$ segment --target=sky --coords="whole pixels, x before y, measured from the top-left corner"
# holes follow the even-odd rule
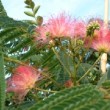
[[[70,13],[68,14],[72,16],[75,18],[80,18],[85,19],[93,17],[101,17],[103,20],[104,14],[104,0],[32,0],[34,1],[36,5],[40,5],[41,6],[37,14],[38,15],[42,16],[46,19],[52,15],[61,13],[62,12]],[[19,20],[32,19],[23,13],[25,12],[23,11],[27,11],[29,10],[25,8],[24,0],[2,0],[2,2],[8,15],[9,16],[15,19]],[[109,3],[110,5],[110,2]],[[110,16],[109,17],[110,19]]]

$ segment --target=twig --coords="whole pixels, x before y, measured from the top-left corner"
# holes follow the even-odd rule
[[[34,88],[37,90],[45,92],[50,92],[55,93],[59,91],[57,91],[47,90],[39,88]]]
[[[43,75],[43,76],[48,78],[49,79],[59,87],[60,87],[62,86],[58,83],[48,75],[43,72],[40,73]]]
[[[101,57],[100,55],[99,57],[95,62],[88,70],[77,82],[78,83],[84,78],[95,65],[99,60]]]
[[[4,60],[13,62],[17,63],[21,65],[28,65],[18,60],[10,58],[11,57],[4,57]]]
[[[59,55],[58,54],[52,46],[52,49],[57,58],[66,71],[69,75],[71,78],[71,73],[70,72],[60,59]]]

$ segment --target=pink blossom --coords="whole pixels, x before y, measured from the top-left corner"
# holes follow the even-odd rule
[[[95,42],[93,43],[92,48],[93,48],[98,51],[101,52],[106,52],[104,53],[110,52],[110,47],[109,49],[110,43],[110,42],[104,40],[104,42],[102,39],[101,41]]]
[[[40,75],[40,73],[34,68],[30,66],[21,66],[17,67],[14,71],[14,72],[11,77],[10,76],[7,80],[7,87],[6,91],[9,92],[14,92],[16,97],[18,97],[18,100],[21,100],[23,97],[24,99],[24,97],[28,92],[31,88],[33,88],[35,83],[38,79]]]
[[[48,40],[47,33],[48,31],[46,25],[42,26],[40,26],[36,28],[37,37],[36,35],[35,39],[41,42],[44,41],[42,42],[47,42]]]
[[[70,16],[68,16],[63,13],[61,14],[60,15],[56,17],[52,17],[48,20],[47,25],[48,23],[47,27],[48,31],[50,34],[52,38],[57,37],[70,37],[74,36],[73,31],[73,23],[74,23]]]
[[[51,39],[57,37],[69,37],[74,36],[73,31],[73,23],[74,23],[72,19],[71,20],[70,16],[67,16],[63,13],[58,16],[56,17],[51,17],[44,26],[38,27],[37,26],[36,30],[39,34],[39,38],[36,39],[41,39],[45,41],[48,37],[49,38]]]
[[[110,52],[110,30],[107,28],[103,27],[102,26],[98,32],[98,29],[95,33],[95,36],[98,36],[94,39],[93,39],[91,47],[96,50],[100,52],[107,52],[105,53]]]
[[[67,37],[71,38],[78,37],[84,37],[86,34],[86,23],[84,21],[80,20],[76,20],[72,19],[69,15],[67,15],[64,13],[61,14],[56,17],[53,17],[53,16],[47,21],[45,25],[41,26],[36,28],[36,33],[37,31],[38,35],[36,39],[39,40],[43,40],[44,42],[49,40],[53,40],[51,39],[58,37],[56,38],[63,37]]]
[[[74,23],[74,29],[73,27],[74,31],[74,37],[85,37],[86,35],[86,23],[84,21],[80,20],[75,20]]]

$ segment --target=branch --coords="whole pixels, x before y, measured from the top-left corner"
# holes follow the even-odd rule
[[[95,65],[99,60],[101,57],[100,55],[99,57],[95,62],[88,70],[77,82],[78,83],[86,76]]]
[[[55,93],[59,91],[57,91],[47,90],[39,88],[34,88],[37,90],[45,92],[50,92]]]
[[[13,62],[17,63],[21,65],[28,65],[18,60],[8,57],[4,57],[4,60]]]

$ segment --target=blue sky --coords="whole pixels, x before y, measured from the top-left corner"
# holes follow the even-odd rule
[[[104,14],[104,0],[32,0],[37,4],[35,5],[40,5],[41,7],[38,13],[38,15],[40,15],[44,17],[44,18],[48,18],[50,15],[57,14],[64,11],[68,13],[72,16],[76,18],[81,18],[86,19],[92,17],[99,17],[103,18]],[[9,16],[13,18],[18,20],[25,19],[30,19],[30,17],[26,16],[24,13],[24,11],[28,10],[25,7],[24,0],[2,0],[2,2]],[[109,17],[110,19],[110,16]]]

